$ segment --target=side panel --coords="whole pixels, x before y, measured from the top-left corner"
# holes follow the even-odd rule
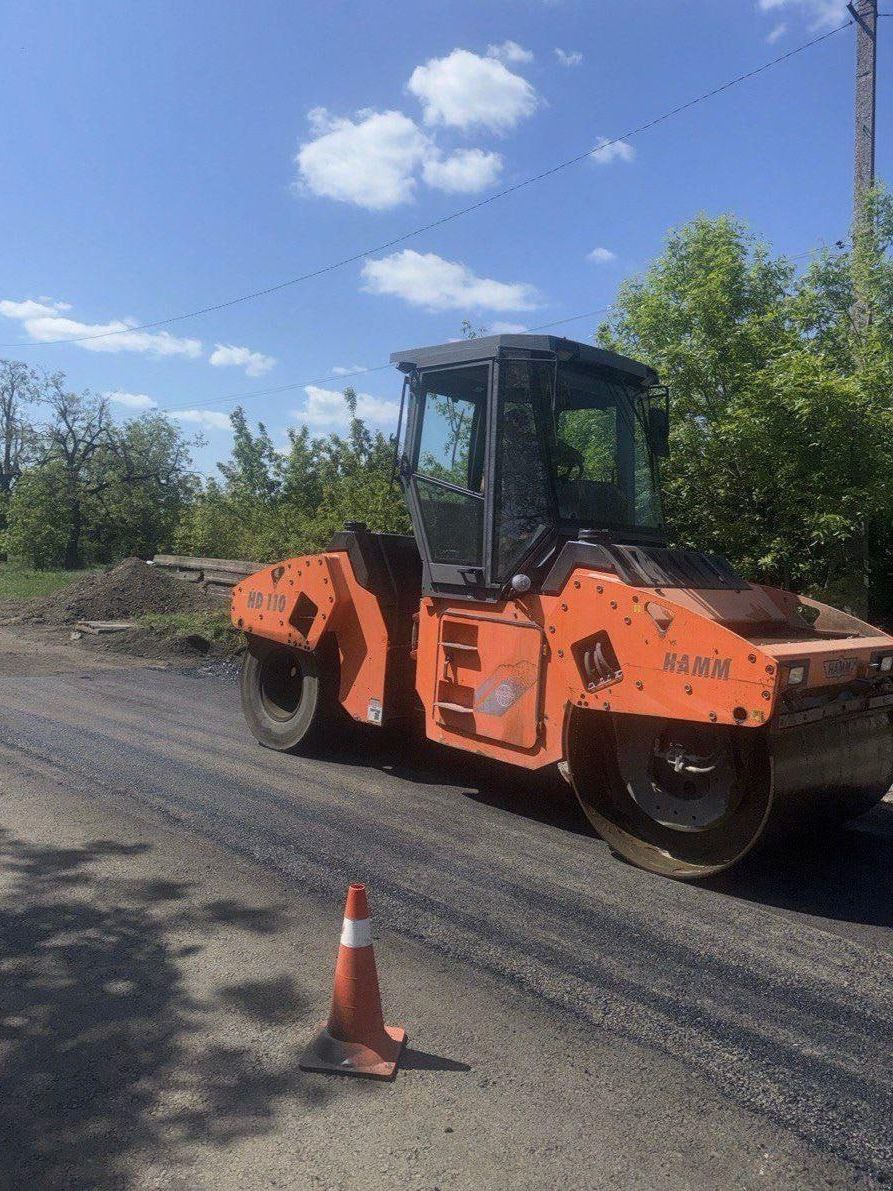
[[[430,701],[434,723],[452,733],[499,742],[524,750],[534,750],[538,741],[544,645],[541,626],[529,621],[455,610],[440,617],[435,669]]]
[[[286,560],[248,577],[234,589],[231,615],[234,625],[249,634],[304,650],[315,650],[326,633],[335,635],[340,661],[339,699],[346,711],[357,720],[381,725],[390,710],[385,704],[385,687],[390,647],[387,628],[378,597],[358,584],[346,552],[339,551]]]
[[[550,648],[543,631],[541,610],[535,601],[472,605],[427,597],[421,602],[417,654],[416,689],[425,711],[426,736],[435,741],[527,768],[537,768],[561,759],[563,714],[566,698],[549,667]],[[546,710],[548,686],[557,692],[560,709],[554,722]]]
[[[707,617],[664,596],[627,585],[604,572],[574,570],[558,596],[527,596],[494,605],[455,604],[428,596],[421,604],[417,667],[417,691],[425,708],[427,736],[434,740],[528,768],[540,767],[563,759],[563,728],[570,708],[580,707],[698,722],[758,727],[772,718],[777,694],[777,664],[774,656]],[[494,702],[501,697],[510,705],[504,718],[492,718]]]
[[[578,706],[688,721],[757,727],[771,719],[777,688],[777,665],[772,655],[712,619],[707,610],[692,610],[683,591],[678,602],[665,594],[632,587],[602,573],[578,570],[570,577],[561,596],[549,601],[547,633],[561,642],[560,666],[570,700]]]

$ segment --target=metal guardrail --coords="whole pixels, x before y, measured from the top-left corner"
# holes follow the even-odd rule
[[[183,580],[198,584],[222,595],[227,595],[230,589],[237,583],[260,568],[262,564],[245,560],[236,560],[202,557],[159,554],[152,559],[153,565],[170,571]]]

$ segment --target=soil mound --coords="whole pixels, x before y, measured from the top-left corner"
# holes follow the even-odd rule
[[[20,621],[62,625],[81,620],[124,620],[152,613],[177,613],[219,607],[201,591],[164,571],[137,558],[128,558],[109,571],[87,577],[45,598],[30,601],[19,617]]]

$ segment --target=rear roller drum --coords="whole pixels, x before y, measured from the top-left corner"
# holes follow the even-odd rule
[[[243,711],[252,733],[261,744],[280,751],[295,751],[317,742],[322,732],[331,725],[339,709],[337,702],[337,675],[325,657],[312,653],[256,642],[251,645],[245,655],[241,675],[241,699]]]

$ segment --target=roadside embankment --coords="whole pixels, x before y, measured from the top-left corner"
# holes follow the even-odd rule
[[[75,574],[71,582],[46,593],[5,599],[0,607],[0,622],[25,644],[31,640],[37,650],[49,642],[67,640],[85,650],[158,659],[187,660],[191,658],[229,657],[240,649],[241,638],[230,626],[227,607],[211,594],[137,558],[130,558],[107,570]],[[89,626],[100,624],[106,627],[101,634],[94,633]]]

